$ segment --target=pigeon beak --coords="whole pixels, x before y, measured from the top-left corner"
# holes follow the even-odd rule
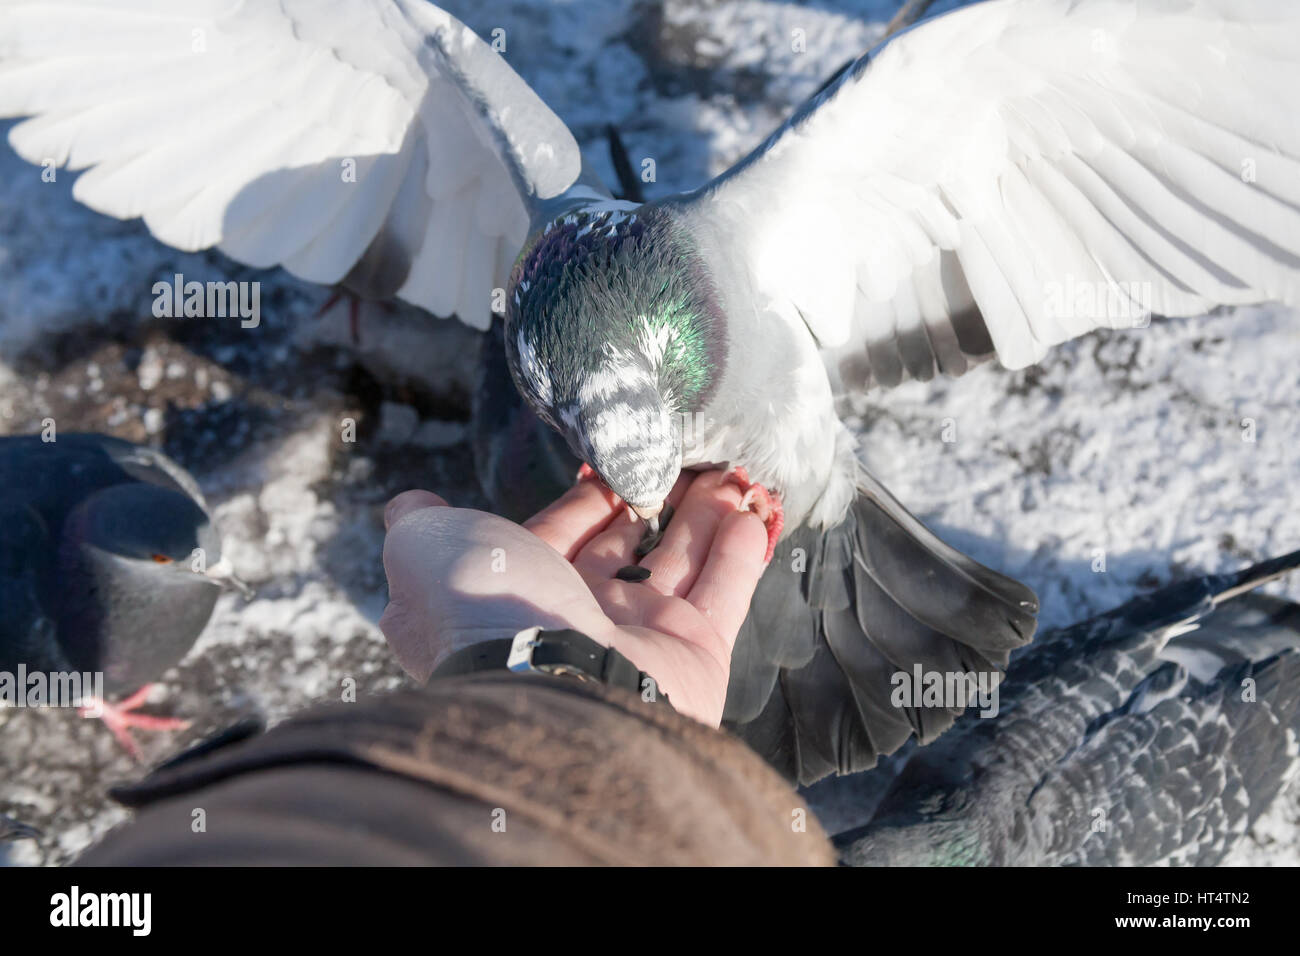
[[[239,578],[234,572],[229,559],[223,556],[221,560],[204,571],[203,574],[224,590],[236,590],[244,597],[245,601],[252,600],[254,593],[250,586]]]
[[[663,502],[658,503],[660,504],[648,507],[629,505],[629,507],[637,516],[646,521],[652,532],[658,532],[658,518],[664,507]]]
[[[629,505],[632,511],[639,517],[648,521],[658,516],[664,507],[662,502],[656,505],[648,507],[644,507],[633,505]]]

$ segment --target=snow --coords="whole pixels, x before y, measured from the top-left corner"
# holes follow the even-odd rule
[[[314,320],[329,292],[273,272],[250,270],[215,254],[187,256],[156,243],[141,225],[99,217],[71,200],[71,173],[52,183],[0,147],[0,430],[32,432],[49,416],[64,430],[101,430],[160,445],[193,471],[214,509],[231,561],[258,593],[252,602],[225,595],[194,652],[163,680],[156,709],[193,718],[191,730],[142,741],[152,762],[248,713],[275,722],[314,703],[338,699],[349,677],[365,695],[403,683],[375,625],[386,600],[380,559],[383,503],[394,493],[416,485],[436,489],[457,504],[480,505],[464,425],[476,343],[473,333],[405,309],[363,311],[359,346],[350,341],[345,304]],[[851,403],[866,461],[895,494],[956,546],[1037,589],[1046,627],[1069,623],[1180,575],[1227,569],[1300,546],[1300,517],[1287,495],[1300,466],[1300,324],[1283,308],[1249,308],[1132,331],[1095,334],[1059,349],[1040,367],[1013,373],[986,366],[959,380],[910,385]],[[592,166],[613,182],[603,128],[615,123],[637,168],[654,160],[650,197],[693,186],[739,159],[827,76],[875,42],[896,0],[816,3],[571,0],[541,5],[513,0],[446,3],[481,35],[505,28],[508,59],[575,131]],[[140,772],[100,727],[63,711],[0,711],[0,811],[43,828],[46,840],[12,847],[15,862],[63,862],[125,816],[103,790]],[[261,280],[263,322],[243,330],[237,320],[152,319],[152,284],[177,272],[198,280]],[[1293,786],[1234,853],[1234,863],[1300,863],[1300,795]],[[1270,588],[1300,598],[1300,580]]]

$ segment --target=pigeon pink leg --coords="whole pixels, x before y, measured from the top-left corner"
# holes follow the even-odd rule
[[[354,347],[360,344],[359,328],[360,324],[360,297],[340,287],[333,293],[316,313],[315,318],[320,319],[336,305],[344,297],[348,298],[349,310],[349,327],[351,342]]]
[[[738,466],[726,475],[726,480],[736,484],[744,494],[737,510],[753,510],[765,524],[768,534],[768,544],[764,561],[770,563],[784,526],[784,516],[783,509],[779,496],[769,491],[759,484],[751,481],[745,469]]]
[[[170,731],[187,729],[191,723],[187,720],[134,713],[136,709],[144,704],[153,685],[147,684],[118,704],[112,704],[104,700],[97,701],[102,711],[100,718],[125,750],[137,761],[142,760],[142,755],[130,732],[132,728],[143,731]],[[86,717],[88,708],[82,707],[82,714]]]

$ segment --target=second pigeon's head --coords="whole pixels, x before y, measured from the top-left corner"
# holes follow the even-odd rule
[[[714,390],[725,359],[725,336],[712,285],[689,241],[663,211],[642,207],[569,215],[553,222],[529,241],[512,274],[505,342],[512,375],[525,400],[618,495],[643,518],[657,515],[682,468],[684,431]]]
[[[61,601],[60,628],[66,651],[78,668],[105,670],[112,684],[123,687],[150,681],[185,652],[204,627],[222,586],[244,587],[229,571],[229,562],[222,559],[219,537],[204,509],[186,494],[145,482],[127,482],[96,491],[71,510],[63,523],[59,553]],[[126,644],[140,645],[140,654],[126,652]]]
[[[206,512],[196,501],[178,491],[145,482],[127,482],[102,489],[90,495],[71,512],[64,526],[65,539],[79,548],[92,550],[113,561],[166,574],[205,569],[209,562],[220,562],[220,540]]]

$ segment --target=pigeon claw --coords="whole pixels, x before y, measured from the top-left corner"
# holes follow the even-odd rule
[[[341,301],[346,299],[349,311],[349,329],[351,344],[355,347],[360,345],[360,298],[356,295],[341,287],[336,289],[316,313],[315,318],[319,320],[332,310]]]
[[[138,762],[142,762],[143,756],[129,730],[134,729],[142,731],[175,731],[188,729],[191,721],[133,712],[145,703],[153,684],[147,684],[118,704],[112,704],[102,700],[98,701],[101,711],[100,718],[122,747]],[[84,706],[81,710],[83,716],[90,716]]]
[[[779,497],[759,484],[751,481],[746,470],[738,466],[725,476],[725,480],[737,485],[742,490],[742,498],[737,510],[744,511],[753,510],[767,527],[768,543],[764,559],[765,564],[770,562],[774,554],[775,548],[784,527],[784,518],[783,507]]]
[[[575,483],[594,479],[599,481],[599,477],[593,468],[585,462],[583,462],[577,472],[575,479]]]

